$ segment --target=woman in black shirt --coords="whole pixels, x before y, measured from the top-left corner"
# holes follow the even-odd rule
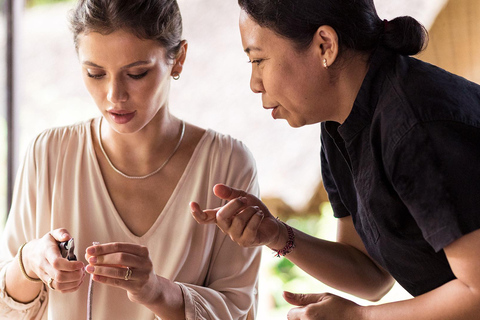
[[[266,245],[328,285],[374,302],[389,291],[395,279],[415,297],[410,300],[383,305],[363,307],[345,299],[329,294],[297,295],[285,292],[285,300],[298,307],[289,312],[288,319],[478,319],[480,312],[480,134],[480,86],[410,56],[424,49],[427,31],[412,17],[401,17],[388,21],[379,19],[372,0],[312,0],[282,1],[238,0],[242,9],[240,24],[243,46],[252,63],[251,90],[262,95],[263,107],[271,110],[274,119],[286,119],[293,128],[321,122],[321,156],[323,181],[338,221],[337,242],[330,242],[309,236],[275,219],[260,199],[219,184],[214,190],[218,197],[230,200],[223,208],[202,210],[194,202],[190,205],[198,223],[215,223],[242,246]]]

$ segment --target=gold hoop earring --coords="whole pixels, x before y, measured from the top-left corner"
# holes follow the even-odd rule
[[[327,59],[324,59],[323,62],[324,68],[327,69],[328,69]]]
[[[173,79],[175,80],[179,80],[180,78],[180,73],[174,73],[172,76]]]

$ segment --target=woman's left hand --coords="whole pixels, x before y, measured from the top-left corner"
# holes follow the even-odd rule
[[[362,319],[361,312],[362,307],[353,302],[329,293],[317,294],[296,294],[288,292],[284,292],[284,297],[286,301],[298,307],[292,309],[288,312],[287,319],[292,320],[348,320],[346,319],[358,320]]]
[[[150,258],[148,248],[144,246],[128,243],[107,243],[87,247],[85,257],[89,264],[86,268],[87,273],[93,274],[93,280],[97,282],[121,288],[126,290],[129,298],[133,302],[144,304],[148,304],[156,298],[158,287],[157,285],[158,279],[153,269],[153,264]]]

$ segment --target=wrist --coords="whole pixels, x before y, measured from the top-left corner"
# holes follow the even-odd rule
[[[275,222],[277,225],[278,230],[277,234],[273,240],[269,243],[265,245],[272,250],[277,251],[282,249],[285,245],[288,240],[288,231],[285,225],[277,218],[276,217]]]
[[[285,256],[293,251],[295,247],[295,234],[293,228],[281,221],[277,217],[276,221],[280,224],[280,228],[279,235],[275,244],[268,247],[275,252],[275,256],[278,257]]]
[[[30,256],[28,252],[28,248],[26,245],[29,243],[27,242],[21,246],[18,251],[17,257],[20,269],[25,278],[33,282],[42,282],[42,280],[38,278],[38,276],[31,270],[29,261],[28,257]]]

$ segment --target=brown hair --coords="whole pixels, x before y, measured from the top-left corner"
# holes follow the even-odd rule
[[[181,44],[182,28],[182,19],[178,5],[176,0],[78,0],[75,7],[71,12],[69,20],[74,39],[75,46],[78,51],[78,35],[82,33],[97,32],[104,34],[108,34],[120,29],[126,29],[130,31],[138,37],[144,39],[155,40],[166,49],[167,57],[173,59],[177,54]]]

